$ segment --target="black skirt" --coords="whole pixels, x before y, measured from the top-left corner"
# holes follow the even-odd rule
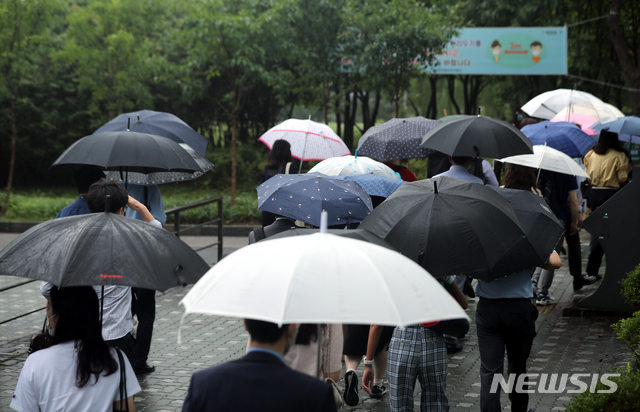
[[[366,355],[370,325],[347,325],[347,332],[344,343],[343,354],[349,355],[360,356]],[[390,326],[384,326],[375,353],[377,354],[383,350],[387,349],[393,334],[394,327]]]

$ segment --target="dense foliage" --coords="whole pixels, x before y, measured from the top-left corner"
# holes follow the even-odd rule
[[[68,182],[69,171],[50,170],[48,166],[70,145],[120,113],[140,109],[167,111],[180,117],[211,140],[210,154],[224,148],[232,150],[217,168],[224,176],[225,185],[243,184],[242,147],[259,147],[266,154],[266,149],[255,140],[272,125],[294,115],[332,124],[348,145],[354,149],[359,135],[371,126],[395,116],[441,117],[444,113],[475,113],[479,104],[486,107],[482,113],[510,120],[525,101],[544,90],[576,86],[606,99],[626,112],[633,111],[632,92],[562,76],[428,76],[419,68],[432,63],[432,53],[437,53],[459,26],[560,26],[608,15],[612,6],[609,2],[556,1],[404,0],[248,0],[143,0],[132,2],[120,0],[4,0],[0,1],[0,139],[0,186],[12,180],[16,185],[42,187]],[[569,73],[618,85],[634,86],[619,64],[618,49],[610,41],[608,19],[601,19],[569,28]],[[632,62],[636,60],[640,15],[631,0],[611,0],[620,8],[619,29]]]

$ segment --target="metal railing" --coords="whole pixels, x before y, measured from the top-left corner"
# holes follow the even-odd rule
[[[167,215],[174,214],[174,234],[179,238],[182,233],[214,223],[217,223],[217,232],[218,242],[198,248],[195,252],[215,246],[218,246],[218,261],[222,259],[223,251],[223,197],[218,197],[207,199],[202,201],[187,205],[173,208],[165,211]],[[180,230],[180,213],[187,210],[205,206],[212,203],[218,203],[218,218]]]

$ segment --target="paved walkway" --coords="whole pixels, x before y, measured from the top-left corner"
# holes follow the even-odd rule
[[[179,302],[189,289],[175,288],[163,294],[157,293],[157,314],[149,363],[156,365],[156,373],[140,377],[142,392],[135,397],[137,411],[179,411],[185,397],[191,373],[242,356],[246,346],[247,334],[239,319],[199,315],[188,315],[181,324],[183,309]],[[625,348],[617,339],[609,326],[618,319],[608,317],[572,318],[562,317],[562,308],[568,304],[573,294],[571,279],[563,256],[564,267],[557,271],[551,292],[556,298],[556,304],[542,308],[537,323],[538,332],[529,361],[529,371],[533,373],[606,373],[616,368],[624,368],[629,357]],[[42,328],[43,310],[0,325],[0,411],[9,410],[8,406],[26,355],[28,336]],[[452,411],[479,410],[479,356],[475,331],[474,314],[477,302],[472,301],[468,310],[472,321],[468,339],[463,342],[463,351],[449,356],[449,372],[447,388]],[[34,282],[0,292],[0,323],[19,315],[44,307],[44,301],[39,292],[39,282]],[[530,398],[530,406],[538,411],[564,410],[564,405],[571,400],[571,394],[534,394]],[[373,400],[360,390],[361,403],[355,408],[346,407],[342,411],[389,411],[388,396],[380,400]],[[245,238],[224,238],[225,254],[246,245]],[[212,238],[184,237],[185,241],[195,248],[202,244],[213,243]],[[0,277],[0,289],[26,281],[22,278]],[[0,249],[17,235],[0,233]],[[211,264],[217,260],[214,251],[201,251],[202,256]],[[583,257],[586,257],[587,236],[583,233]],[[503,395],[503,405],[508,410],[508,399]],[[419,401],[419,383],[416,392],[416,406]],[[597,283],[586,288],[595,290]],[[357,374],[362,377],[362,365]],[[342,376],[337,385],[343,386]],[[177,342],[181,330],[181,343]]]

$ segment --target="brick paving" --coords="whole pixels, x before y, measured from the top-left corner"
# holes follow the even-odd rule
[[[246,347],[247,334],[239,319],[201,315],[190,315],[183,319],[183,309],[179,302],[189,289],[176,288],[156,296],[157,312],[149,364],[155,365],[157,369],[155,373],[138,377],[143,391],[135,397],[136,409],[142,411],[180,411],[187,390],[191,373],[242,356]],[[617,341],[610,325],[618,320],[613,317],[562,317],[562,309],[573,297],[571,278],[563,255],[564,267],[557,271],[551,291],[557,300],[555,305],[540,308],[541,312],[536,324],[538,332],[529,361],[529,372],[534,373],[606,373],[616,368],[625,369],[630,358],[624,345]],[[40,311],[0,325],[0,411],[7,411],[16,382],[25,359],[29,335],[42,327],[44,311]],[[452,411],[479,410],[479,356],[475,331],[474,314],[477,302],[472,300],[467,311],[472,320],[470,329],[461,352],[449,355],[449,370],[447,389]],[[0,322],[45,305],[39,293],[39,281],[0,292]],[[530,406],[539,412],[561,410],[573,397],[570,393],[548,394],[530,394]],[[379,401],[371,399],[360,390],[361,403],[356,407],[344,407],[343,411],[389,411],[388,395]],[[247,244],[245,238],[225,238],[225,254]],[[185,241],[195,248],[204,243],[213,242],[212,238],[184,237]],[[0,277],[0,289],[25,281],[20,278]],[[216,261],[214,250],[200,252],[210,264]],[[0,249],[16,236],[0,234]],[[587,234],[583,232],[583,257],[586,257]],[[507,397],[502,395],[503,409],[510,410]],[[416,392],[416,407],[419,402],[419,383]],[[597,283],[586,288],[588,292],[597,288]],[[362,364],[357,372],[362,377]],[[342,377],[337,385],[343,387]]]

